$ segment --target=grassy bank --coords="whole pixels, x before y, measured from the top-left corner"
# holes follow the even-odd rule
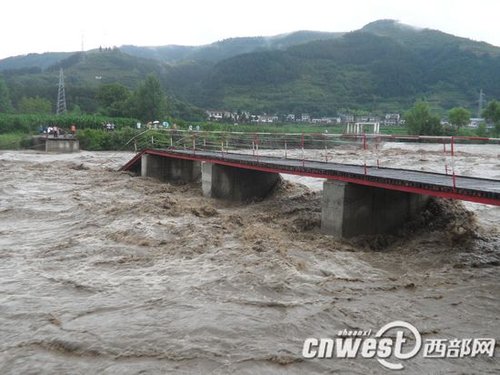
[[[199,125],[201,130],[208,131],[217,131],[240,132],[278,133],[323,133],[327,131],[330,133],[342,133],[342,128],[338,126],[322,126],[306,124],[296,125],[298,124],[274,124],[270,125],[254,124],[240,124],[236,125],[211,122],[196,123],[196,125]]]
[[[118,128],[135,127],[137,120],[129,118],[113,118],[95,115],[75,115],[71,114],[61,115],[16,114],[0,114],[0,134],[11,133],[18,133],[33,134],[39,132],[40,128],[54,125],[68,130],[72,124],[76,125],[78,129],[101,129],[103,124],[109,122],[113,122]]]
[[[26,147],[26,139],[31,137],[29,135],[21,133],[8,133],[4,134],[0,134],[0,150],[14,150],[24,148]]]

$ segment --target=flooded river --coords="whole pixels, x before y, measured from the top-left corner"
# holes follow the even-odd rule
[[[432,203],[419,219],[396,235],[342,240],[320,234],[321,181],[289,176],[269,199],[247,205],[203,198],[199,184],[172,185],[115,171],[134,155],[130,153],[89,152],[67,155],[54,155],[17,151],[0,151],[0,374],[244,374],[385,373],[389,371],[374,359],[304,359],[301,350],[306,337],[335,337],[337,331],[345,329],[377,329],[394,320],[406,321],[418,328],[423,338],[500,338],[500,208],[476,204],[439,201]],[[499,352],[492,358],[424,358],[420,355],[404,361],[405,373],[500,373]],[[393,144],[386,148],[380,160],[402,167],[419,163],[442,172],[437,150]],[[484,146],[472,156],[463,151],[459,172],[500,179],[499,146]],[[345,162],[351,157],[348,151],[331,156]]]

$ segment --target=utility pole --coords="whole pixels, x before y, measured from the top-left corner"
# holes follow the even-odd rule
[[[64,77],[63,70],[64,69],[60,68],[59,78],[58,95],[57,101],[56,114],[59,115],[64,113],[67,111],[65,94]]]

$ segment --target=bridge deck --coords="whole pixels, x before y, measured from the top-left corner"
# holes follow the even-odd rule
[[[140,156],[144,153],[174,158],[205,161],[234,167],[258,170],[269,172],[284,173],[331,179],[388,189],[470,201],[500,206],[500,180],[461,176],[454,176],[437,173],[401,169],[369,167],[329,162],[307,160],[289,159],[267,156],[256,156],[249,154],[226,153],[207,151],[200,151],[169,149],[149,149],[143,151],[124,166],[121,170],[129,170],[140,161]]]

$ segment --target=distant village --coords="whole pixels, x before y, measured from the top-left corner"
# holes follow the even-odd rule
[[[270,115],[266,114],[254,114],[245,111],[239,112],[233,112],[225,110],[206,110],[207,120],[216,122],[239,123],[271,124],[276,123],[296,123],[326,125],[345,125],[358,123],[369,124],[377,124],[385,126],[391,126],[395,127],[404,126],[405,122],[400,113],[387,113],[383,116],[371,115],[338,114],[337,116],[313,117],[307,113],[297,114]],[[470,118],[469,127],[476,128],[485,121],[483,118]],[[441,125],[447,125],[448,123],[446,119],[441,119]]]
[[[258,115],[247,112],[238,112],[238,113],[222,110],[208,110],[206,112],[208,121],[242,123],[257,123],[261,124],[284,123],[302,123],[324,125],[341,125],[353,123],[378,123],[389,126],[400,126],[404,125],[404,120],[399,113],[387,113],[384,117],[369,115],[340,114],[333,117],[313,117],[306,113],[298,115],[294,114],[274,115],[260,114]]]

